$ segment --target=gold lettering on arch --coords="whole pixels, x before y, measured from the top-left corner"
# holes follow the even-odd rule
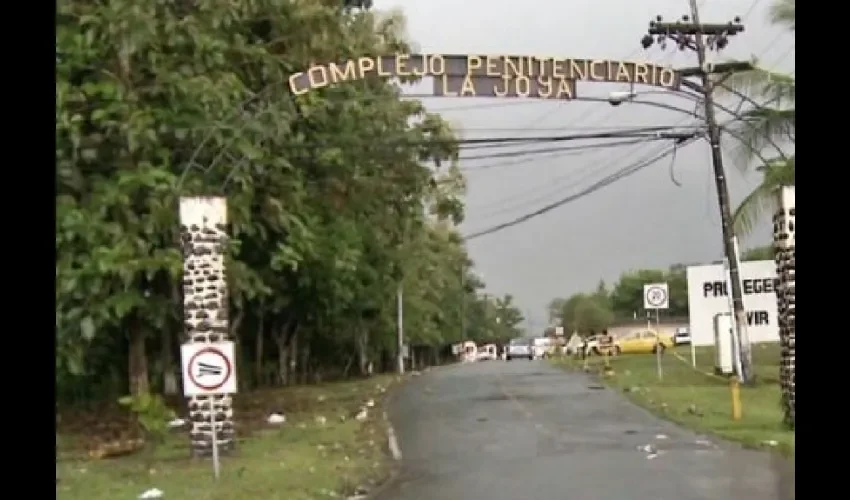
[[[473,96],[561,98],[574,98],[576,80],[614,82],[649,85],[677,90],[681,80],[679,73],[671,68],[648,63],[535,56],[413,54],[400,53],[381,57],[366,56],[339,62],[312,65],[304,71],[294,73],[287,79],[293,95],[302,95],[311,90],[374,76],[383,78],[400,77],[404,78],[439,77],[435,84],[454,89],[451,93],[456,95]]]

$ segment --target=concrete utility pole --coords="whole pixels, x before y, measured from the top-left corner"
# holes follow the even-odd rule
[[[403,375],[404,373],[404,341],[403,318],[403,286],[400,282],[397,289],[397,370],[398,374]]]
[[[742,368],[739,375],[743,383],[750,383],[753,379],[751,351],[747,334],[747,320],[742,298],[739,258],[736,245],[727,183],[723,165],[720,141],[720,129],[716,121],[713,98],[713,84],[709,75],[726,73],[749,68],[748,63],[712,64],[706,62],[706,49],[721,51],[728,43],[728,38],[745,30],[739,17],[726,24],[701,24],[696,0],[689,0],[691,14],[682,16],[681,21],[671,23],[663,22],[661,16],[650,22],[649,30],[641,42],[645,50],[656,42],[664,49],[668,40],[681,50],[688,48],[695,51],[700,67],[680,72],[685,76],[699,76],[700,84],[684,80],[683,85],[702,94],[716,187],[721,217],[724,251],[729,263],[730,281],[735,323]]]
[[[465,267],[462,262],[460,266],[460,279],[461,289],[460,312],[460,338],[461,342],[465,342],[466,322],[465,313],[466,315],[466,290],[465,271]]]

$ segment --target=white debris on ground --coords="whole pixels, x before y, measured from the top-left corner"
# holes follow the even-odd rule
[[[712,447],[715,445],[712,442],[704,439],[697,439],[694,443],[701,446]]]
[[[315,422],[319,425],[325,425],[327,421],[326,417],[320,415],[315,417]]]
[[[317,397],[317,401],[320,402],[324,402],[326,400],[326,396],[324,395],[320,395]]]
[[[275,425],[282,424],[286,422],[286,416],[278,412],[274,412],[269,415],[267,419],[267,423]]]
[[[638,451],[642,451],[642,452],[646,453],[646,460],[652,460],[664,453],[651,444],[645,444],[647,445],[637,446]]]
[[[367,408],[371,408],[375,406],[375,403],[373,399],[369,399],[365,404],[365,405]]]
[[[365,421],[368,416],[368,412],[366,408],[361,408],[359,412],[355,415],[354,419],[360,422]]]
[[[778,441],[774,440],[765,440],[767,441],[763,441],[762,444],[767,446],[774,447],[779,445]]]
[[[655,439],[660,440],[664,440],[668,439],[668,436],[664,434],[657,434],[655,437]]]
[[[176,428],[180,428],[186,425],[187,423],[188,422],[184,419],[180,418],[175,418],[168,422],[168,424],[169,428],[176,429]]]
[[[151,489],[147,490],[137,497],[141,500],[155,499],[163,497],[164,493],[163,491],[156,488]]]
[[[355,490],[351,496],[346,497],[346,500],[365,500],[368,495],[368,489],[362,486],[358,486]]]

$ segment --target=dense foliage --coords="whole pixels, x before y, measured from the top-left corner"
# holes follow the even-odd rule
[[[294,99],[286,84],[289,75],[319,61],[406,50],[403,19],[399,15],[374,13],[337,0],[255,0],[243,2],[105,1],[68,1],[58,4],[56,111],[56,275],[57,395],[64,400],[146,393],[149,389],[177,392],[177,353],[182,334],[181,257],[178,248],[178,200],[181,195],[226,195],[231,233],[228,268],[231,303],[231,335],[237,345],[240,384],[243,388],[335,377],[387,366],[395,350],[396,289],[403,287],[406,331],[411,343],[438,347],[465,336],[493,336],[501,324],[478,292],[483,285],[471,273],[471,263],[454,225],[463,219],[463,179],[454,163],[458,147],[449,125],[414,101],[402,100],[390,83],[376,79],[325,88]]]
[[[761,182],[740,202],[733,215],[736,233],[743,235],[750,234],[766,214],[773,214],[777,207],[775,194],[778,187],[795,185],[795,150],[796,118],[795,114],[796,80],[794,73],[784,74],[758,66],[754,70],[734,74],[719,86],[720,93],[730,95],[748,105],[736,122],[730,125],[730,130],[738,138],[736,163],[744,171],[754,169],[761,174]],[[774,0],[769,11],[771,23],[794,33],[796,24],[795,15],[796,0]]]
[[[560,324],[568,331],[586,334],[591,331],[598,332],[613,325],[644,317],[643,300],[643,288],[645,284],[666,282],[669,288],[670,298],[670,308],[660,313],[663,317],[684,318],[688,317],[688,306],[686,264],[675,264],[666,270],[650,269],[642,269],[624,272],[609,291],[604,282],[600,282],[593,293],[578,293],[566,298],[556,298],[551,301],[548,308],[550,321]],[[754,247],[741,255],[742,261],[757,260],[772,260],[772,247]]]

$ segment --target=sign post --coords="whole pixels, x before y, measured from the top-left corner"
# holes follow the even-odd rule
[[[659,380],[663,379],[662,355],[661,355],[663,347],[660,334],[660,309],[669,309],[669,288],[667,283],[653,283],[644,285],[644,307],[647,311],[655,309],[656,319],[656,345],[655,347],[657,370]]]
[[[218,480],[220,473],[219,448],[216,418],[215,396],[237,393],[234,359],[234,343],[229,341],[210,343],[198,343],[182,344],[181,349],[184,394],[186,397],[201,396],[208,396],[212,439],[212,453],[214,477]]]

